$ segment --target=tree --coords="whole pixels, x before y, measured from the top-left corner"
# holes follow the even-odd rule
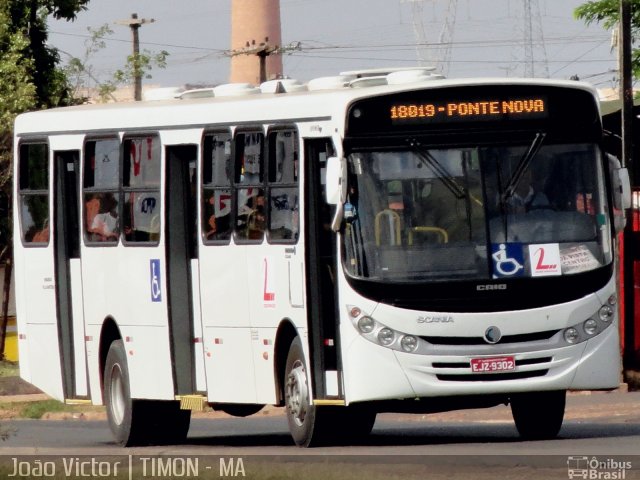
[[[0,263],[5,263],[5,286],[3,290],[3,311],[0,320],[0,356],[2,355],[7,324],[6,309],[11,268],[11,216],[10,209],[12,169],[12,137],[13,123],[17,115],[25,111],[69,104],[71,100],[65,74],[58,67],[60,59],[57,51],[47,45],[47,19],[49,15],[58,19],[73,20],[78,12],[85,9],[89,0],[0,0]]]
[[[584,21],[588,24],[595,23],[601,23],[607,29],[612,29],[616,27],[619,20],[620,0],[591,0],[576,8],[574,12],[575,17]],[[631,21],[632,25],[632,41],[640,40],[640,0],[630,0],[631,5],[632,17]],[[640,78],[640,48],[634,47],[632,51],[632,69],[634,78]]]
[[[120,86],[133,83],[137,72],[143,78],[152,79],[150,72],[154,67],[161,68],[166,68],[166,59],[169,54],[166,50],[155,53],[145,49],[137,55],[129,55],[123,68],[116,70],[110,78],[98,78],[91,63],[93,57],[106,47],[105,38],[114,33],[107,23],[98,28],[87,28],[89,36],[85,43],[85,50],[80,58],[67,54],[71,57],[65,69],[66,73],[71,85],[73,98],[78,102],[85,102],[91,89],[96,90],[101,101],[105,102],[109,100],[117,101],[113,94]]]

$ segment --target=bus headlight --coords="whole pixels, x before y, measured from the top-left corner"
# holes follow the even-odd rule
[[[370,333],[374,330],[376,325],[374,320],[372,318],[367,316],[364,316],[359,319],[357,324],[358,328],[362,333],[366,334]]]
[[[608,323],[613,319],[614,313],[614,309],[609,305],[603,305],[599,310],[598,314],[601,321]]]
[[[597,333],[598,329],[598,324],[596,320],[592,319],[589,319],[584,322],[583,327],[584,332],[588,335],[593,335]]]
[[[379,346],[385,347],[399,352],[406,353],[422,354],[427,353],[428,343],[423,340],[418,336],[399,331],[382,324],[371,315],[363,311],[358,306],[347,305],[347,312],[352,324],[361,337]]]
[[[564,338],[567,343],[572,344],[578,343],[578,342],[580,338],[579,333],[577,329],[572,327],[568,327],[564,332]]]
[[[381,345],[385,346],[389,346],[394,342],[395,338],[395,334],[393,330],[387,327],[384,327],[378,332],[377,337]]]
[[[415,336],[411,335],[405,335],[401,338],[400,343],[403,350],[409,353],[413,352],[417,349],[418,345],[418,340]]]
[[[611,305],[615,305],[615,296],[611,296],[608,301],[609,304],[602,305],[591,317],[581,322],[570,326],[564,329],[563,334],[563,339],[566,344],[573,345],[587,341],[602,333],[612,325],[615,314],[615,308]]]

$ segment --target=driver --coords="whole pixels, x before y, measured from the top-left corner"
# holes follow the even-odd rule
[[[532,209],[549,207],[550,203],[548,198],[541,188],[540,183],[534,180],[531,170],[526,170],[523,174],[515,188],[513,195],[506,200],[506,207],[510,213],[524,213]]]

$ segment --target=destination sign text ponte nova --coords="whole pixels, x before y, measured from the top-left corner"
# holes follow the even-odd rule
[[[535,97],[533,98],[523,98],[498,100],[494,99],[463,101],[453,100],[449,101],[426,103],[400,103],[392,105],[389,112],[389,117],[394,124],[407,123],[421,123],[489,120],[508,115],[510,119],[521,118],[543,118],[547,116],[547,100],[543,97]]]

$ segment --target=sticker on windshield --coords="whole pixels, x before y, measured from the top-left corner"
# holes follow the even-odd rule
[[[529,245],[529,257],[531,268],[531,277],[546,276],[556,276],[561,275],[561,261],[559,244],[539,244],[537,245]]]
[[[586,245],[577,245],[565,248],[560,251],[563,274],[572,274],[596,269],[600,267],[601,263],[596,258]]]
[[[498,243],[492,245],[493,274],[494,278],[513,277],[523,276],[524,272],[524,257],[522,244],[518,243]]]

